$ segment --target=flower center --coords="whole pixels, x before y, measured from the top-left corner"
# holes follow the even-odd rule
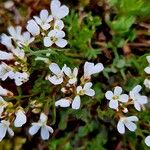
[[[51,41],[55,43],[58,39],[54,36],[52,38],[51,36]]]
[[[118,100],[119,98],[120,97],[115,95],[111,98],[114,100]]]

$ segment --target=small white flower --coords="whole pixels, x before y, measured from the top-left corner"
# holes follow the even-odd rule
[[[36,36],[40,34],[40,28],[36,22],[34,22],[36,21],[32,19],[27,22],[27,26],[26,27],[29,32],[34,36]]]
[[[9,28],[8,26],[8,31],[11,36],[11,38],[15,41],[20,40],[21,36],[22,27],[20,26],[15,27],[11,26]]]
[[[0,95],[3,96],[13,96],[13,93],[10,91],[6,89],[1,86],[0,87]]]
[[[0,119],[1,117],[3,112],[6,107],[7,107],[8,103],[0,96]]]
[[[131,90],[129,94],[131,99],[133,100],[135,109],[138,109],[136,110],[141,111],[142,106],[147,103],[148,103],[148,101],[147,96],[142,96],[139,92],[141,91],[142,87],[139,85],[136,86]]]
[[[143,70],[148,74],[150,74],[150,66],[148,66],[149,67],[147,67]],[[147,56],[146,58],[149,64],[150,65],[150,56]]]
[[[18,46],[23,47],[21,46],[26,46],[26,47],[33,42],[35,38],[33,36],[32,38],[29,32],[24,32],[21,36],[20,40],[16,43],[18,43]]]
[[[125,103],[128,102],[129,97],[128,96],[127,94],[121,94],[122,92],[122,88],[118,86],[116,86],[114,90],[114,94],[112,91],[108,91],[105,93],[105,97],[109,100],[110,100],[109,105],[110,108],[115,109],[117,110],[119,105],[119,102]]]
[[[62,20],[55,20],[54,25],[54,30],[58,30],[58,31],[63,29],[64,28],[64,24]]]
[[[65,68],[63,69],[65,74],[69,77],[69,82],[68,80],[69,84],[73,84],[77,82],[78,68],[74,68],[73,73],[70,68],[66,66],[67,67],[63,67]]]
[[[0,78],[3,82],[5,80],[12,75],[13,68],[12,68],[5,63],[3,61],[0,65]]]
[[[8,53],[0,50],[0,60],[10,60],[14,59],[14,57],[12,53]]]
[[[32,135],[36,134],[39,130],[41,127],[41,137],[44,141],[45,140],[49,139],[49,132],[52,133],[53,133],[53,129],[49,126],[45,124],[47,124],[48,117],[43,113],[41,113],[40,118],[41,119],[37,122],[32,123],[32,127],[30,127],[29,131],[30,135]]]
[[[101,72],[104,68],[103,64],[101,63],[97,63],[95,66],[94,63],[89,62],[85,62],[84,67],[84,78],[86,79],[90,79],[92,74],[95,74]]]
[[[87,82],[89,83],[85,83],[84,87],[82,89],[82,86],[78,86],[77,89],[77,95],[84,96],[82,95],[86,95],[91,97],[95,95],[95,92],[92,88],[91,90],[92,84],[91,82]]]
[[[20,72],[16,72],[11,76],[12,77],[10,78],[15,80],[15,84],[18,86],[19,86],[28,81],[29,79],[29,74],[25,72],[21,73]]]
[[[137,127],[135,123],[133,123],[138,121],[138,118],[135,116],[131,116],[129,117],[121,117],[117,125],[117,129],[119,133],[124,134],[125,132],[125,125],[130,131],[134,132],[135,131]]]
[[[150,80],[149,79],[145,79],[143,85],[144,83],[145,87],[150,89]]]
[[[69,98],[63,98],[55,102],[55,106],[58,107],[58,106],[63,107],[69,107],[71,103],[71,99]]]
[[[48,33],[48,36],[44,38],[44,46],[49,47],[53,45],[54,44],[56,44],[58,47],[63,48],[67,45],[67,41],[64,39],[62,38],[65,37],[65,32],[62,31],[52,30]]]
[[[39,18],[38,16],[35,16],[33,17],[38,25],[44,30],[48,30],[50,27],[50,23],[53,19],[53,17],[49,15],[48,11],[44,9],[45,10],[41,10]]]
[[[16,113],[16,117],[14,121],[14,126],[17,127],[21,127],[27,122],[27,118],[24,111],[21,109],[19,109]]]
[[[14,136],[14,132],[13,131],[9,126],[10,126],[10,122],[8,121],[2,120],[0,123],[0,140],[1,142],[4,137],[5,137],[6,133],[7,132],[8,132],[10,136]]]
[[[14,47],[12,44],[12,38],[11,37],[6,35],[7,34],[2,34],[1,37],[1,43],[6,46],[9,50],[13,49]]]
[[[54,18],[55,19],[61,19],[68,15],[69,11],[69,8],[67,6],[63,5],[61,7],[61,4],[59,0],[52,0],[51,5],[51,11],[52,15]]]
[[[49,66],[49,68],[54,75],[52,76],[48,75],[47,79],[53,84],[56,85],[61,84],[63,81],[64,72],[63,74],[63,67],[61,70],[60,67],[55,63],[51,63]]]
[[[149,148],[150,146],[150,136],[147,136],[145,139],[145,143]]]

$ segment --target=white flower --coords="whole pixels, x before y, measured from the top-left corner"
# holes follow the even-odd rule
[[[24,32],[21,36],[20,40],[17,42],[19,47],[26,46],[26,47],[33,42],[35,38],[33,36],[32,38],[29,32]]]
[[[143,85],[144,83],[145,87],[150,89],[150,80],[149,79],[145,79]]]
[[[139,92],[141,91],[142,87],[139,85],[136,86],[131,90],[129,96],[130,94],[130,98],[133,100],[135,109],[138,109],[136,110],[141,111],[142,106],[147,103],[148,103],[148,101],[147,96],[142,96]]]
[[[145,139],[145,143],[149,148],[150,146],[150,136],[147,136]]]
[[[144,71],[148,74],[150,74],[150,66],[149,66],[145,68]],[[147,56],[146,58],[149,64],[150,64],[150,56]]]
[[[79,95],[83,96],[84,95],[91,96],[91,97],[95,95],[95,92],[92,88],[91,90],[92,84],[91,82],[87,82],[89,83],[85,83],[84,87],[82,89],[82,86],[78,86],[77,89],[77,95]]]
[[[14,59],[14,57],[12,53],[8,53],[0,50],[0,60],[10,60]]]
[[[6,108],[8,104],[0,95],[0,119],[1,117],[1,116],[5,108]]]
[[[36,123],[37,122],[32,123],[32,127],[30,127],[29,131],[30,135],[32,135],[36,134],[39,130],[41,127],[41,137],[44,141],[45,140],[49,139],[49,132],[52,133],[53,133],[53,129],[49,126],[45,124],[47,124],[47,121],[48,117],[43,113],[41,113],[40,118],[40,120]]]
[[[13,68],[9,67],[6,63],[2,62],[0,65],[0,79],[4,81],[5,80],[12,75]]]
[[[36,36],[40,34],[40,28],[36,22],[34,22],[36,21],[32,19],[27,22],[27,26],[26,27],[29,32],[34,36]]]
[[[134,132],[135,131],[137,127],[135,123],[133,123],[138,121],[138,118],[135,116],[131,116],[129,117],[121,117],[117,125],[117,129],[119,133],[124,134],[125,132],[125,125],[130,131]]]
[[[29,74],[25,72],[21,73],[20,72],[16,72],[11,76],[12,77],[10,78],[15,80],[15,84],[18,86],[19,86],[28,81],[29,79]]]
[[[17,127],[21,127],[27,122],[27,118],[24,111],[21,109],[19,109],[16,113],[16,117],[14,121],[14,126]]]
[[[13,96],[13,93],[10,91],[6,89],[1,86],[0,87],[0,95],[3,96]]]
[[[49,47],[53,45],[55,43],[58,47],[63,48],[67,45],[67,41],[64,39],[62,38],[65,37],[65,32],[62,31],[52,30],[48,33],[48,36],[44,38],[44,46]]]
[[[33,17],[38,25],[44,30],[48,30],[50,27],[50,23],[53,19],[53,17],[49,15],[48,11],[44,9],[45,10],[41,10],[39,18],[38,16],[35,16]]]
[[[57,85],[62,83],[63,81],[64,72],[63,74],[63,67],[61,70],[60,67],[55,63],[51,63],[49,66],[49,68],[54,75],[52,76],[49,75],[47,78],[52,84]]]
[[[7,34],[2,34],[1,37],[1,43],[6,46],[9,50],[14,48],[14,46],[12,44],[12,38],[11,37],[6,35]]]
[[[110,100],[109,105],[110,108],[115,109],[117,110],[119,105],[119,102],[125,103],[128,102],[129,97],[128,96],[127,94],[121,94],[122,92],[122,88],[118,86],[116,86],[114,90],[114,94],[112,91],[108,91],[105,93],[105,97],[109,100]]]
[[[67,81],[71,84],[73,84],[77,82],[78,68],[74,68],[73,73],[70,68],[66,66],[67,67],[63,67],[65,68],[63,69],[65,74],[69,77],[69,81]]]
[[[10,136],[14,136],[14,132],[13,131],[9,126],[10,126],[10,122],[8,121],[2,120],[0,124],[0,140],[1,142],[4,137],[5,137],[6,133],[7,132],[8,132]]]
[[[69,107],[71,103],[71,99],[69,98],[63,98],[55,102],[55,106],[58,107],[58,106],[63,107]]]
[[[15,27],[11,26],[9,28],[8,26],[8,31],[11,36],[12,39],[16,41],[19,40],[20,40],[21,36],[22,27],[20,26]]]
[[[54,25],[54,30],[58,30],[58,31],[63,29],[64,28],[64,24],[62,20],[55,20]]]
[[[52,0],[51,5],[51,10],[52,16],[56,19],[61,19],[68,15],[69,11],[69,8],[67,6],[63,5],[61,7],[61,4],[59,0]]]
[[[92,74],[95,74],[101,72],[104,68],[103,64],[101,63],[97,63],[95,66],[94,63],[89,62],[85,62],[84,67],[84,78],[86,79],[90,79]]]

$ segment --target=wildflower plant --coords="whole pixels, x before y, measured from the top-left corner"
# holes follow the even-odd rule
[[[113,149],[121,149],[120,145],[127,146],[128,143],[136,148],[140,139],[141,149],[150,147],[149,95],[150,84],[150,80],[148,76],[150,73],[150,67],[143,64],[143,60],[150,64],[150,56],[146,55],[142,56],[137,60],[136,56],[125,57],[117,51],[122,47],[124,51],[128,50],[126,42],[135,40],[130,37],[126,38],[129,33],[135,34],[131,28],[135,22],[137,15],[129,9],[124,12],[124,16],[116,16],[115,20],[110,20],[109,14],[104,14],[106,15],[104,19],[105,23],[110,30],[112,38],[105,43],[100,41],[105,39],[104,32],[98,35],[99,40],[95,41],[94,34],[102,23],[100,18],[90,13],[85,15],[80,9],[79,14],[57,0],[51,0],[50,9],[42,9],[39,14],[29,19],[24,27],[19,25],[15,26],[10,25],[7,29],[7,33],[2,33],[0,42],[2,46],[0,53],[0,142],[7,141],[7,134],[10,138],[19,136],[23,133],[21,139],[26,141],[20,146],[29,141],[38,141],[41,145],[41,140],[46,141],[44,144],[51,149],[62,149],[66,150],[71,149],[91,149],[98,150],[109,149],[110,138],[119,139],[119,143]],[[110,10],[112,6],[120,13],[122,5],[129,5],[127,0],[122,2],[110,0],[105,3]],[[143,8],[145,3],[139,6],[144,12]],[[130,13],[130,17],[126,15],[126,11]],[[6,8],[9,8],[9,3],[6,4]],[[129,141],[136,140],[132,144]],[[117,44],[118,39],[122,41]],[[134,8],[136,12],[139,8]],[[110,2],[110,6],[106,3]],[[108,52],[111,48],[112,52]],[[135,0],[131,0],[131,3]]]

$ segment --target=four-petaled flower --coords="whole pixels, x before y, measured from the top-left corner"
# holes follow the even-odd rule
[[[125,125],[130,131],[134,132],[135,131],[137,127],[135,123],[133,123],[138,121],[138,118],[135,116],[131,116],[129,117],[121,117],[117,125],[117,129],[119,133],[124,134],[125,132]]]
[[[32,135],[36,134],[39,130],[41,127],[41,133],[40,131],[41,135],[41,138],[44,140],[50,139],[49,138],[50,135],[49,132],[52,133],[53,133],[53,129],[49,126],[47,125],[47,121],[48,117],[43,113],[41,113],[40,118],[41,119],[37,122],[32,123],[32,125],[29,130],[30,135]]]
[[[135,109],[139,111],[141,111],[141,107],[142,108],[144,104],[148,103],[148,101],[147,96],[144,96],[139,93],[141,91],[142,87],[139,85],[136,86],[131,90],[129,94],[131,99],[132,99],[132,100],[134,104]]]
[[[116,86],[114,90],[114,94],[112,91],[108,91],[105,93],[105,97],[109,100],[110,100],[109,105],[110,108],[118,110],[119,104],[119,102],[125,103],[128,102],[129,97],[128,96],[127,94],[121,94],[122,92],[122,88],[118,86]]]
[[[67,45],[67,40],[63,39],[65,36],[65,32],[60,30],[60,31],[55,30],[51,30],[48,34],[48,36],[44,38],[44,45],[45,47],[49,47],[53,45],[55,43],[58,47],[63,48]]]

